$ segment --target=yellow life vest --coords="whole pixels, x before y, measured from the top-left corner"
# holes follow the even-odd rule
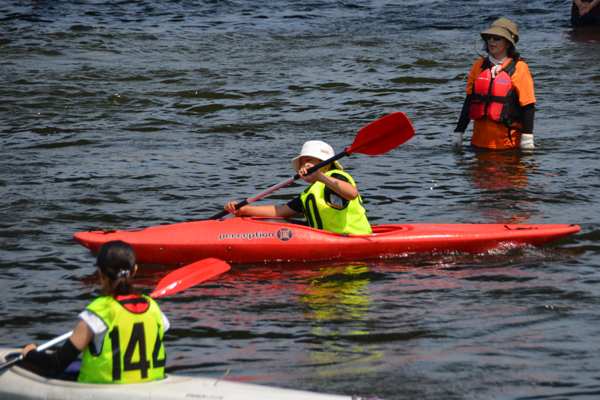
[[[336,197],[341,200],[341,197],[321,182],[316,182],[310,186],[301,194],[302,210],[305,217],[311,227],[333,232],[360,235],[372,234],[372,230],[367,218],[360,194],[356,199],[349,201],[336,201]],[[340,170],[334,169],[325,173],[325,175],[339,174],[347,178],[349,183],[356,187],[356,184],[350,175]]]
[[[162,314],[156,302],[148,296],[143,296],[150,304],[144,312],[133,312],[128,310],[112,296],[105,296],[97,299],[90,304],[86,309],[94,313],[104,321],[108,328],[107,333],[102,343],[102,348],[97,350],[97,354],[92,354],[89,344],[84,350],[81,370],[78,378],[78,382],[99,383],[129,383],[151,381],[164,378],[164,368],[166,361],[166,355],[162,341],[164,332]]]

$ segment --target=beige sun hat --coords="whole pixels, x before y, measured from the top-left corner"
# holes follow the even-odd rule
[[[491,27],[487,30],[481,33],[482,39],[484,35],[499,35],[505,38],[513,44],[514,47],[519,40],[520,34],[516,23],[505,18],[500,18],[492,23]]]
[[[306,156],[313,157],[323,161],[327,160],[335,155],[332,147],[326,143],[321,141],[307,141],[303,146],[300,155],[293,159],[291,162],[293,169],[297,172],[300,168],[300,158]],[[337,170],[343,171],[342,166],[336,161],[332,162]]]

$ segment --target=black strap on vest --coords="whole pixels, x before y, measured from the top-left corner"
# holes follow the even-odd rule
[[[316,196],[312,193],[307,196],[305,203],[306,204],[302,204],[305,217],[310,227],[319,229],[323,231],[323,225],[317,205]],[[314,215],[314,221],[313,218],[313,213]],[[316,221],[316,226],[314,225]]]

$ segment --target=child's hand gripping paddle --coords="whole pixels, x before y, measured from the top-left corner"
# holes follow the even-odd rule
[[[415,132],[411,123],[404,113],[400,112],[395,112],[371,123],[364,127],[358,132],[352,145],[344,151],[308,169],[307,176],[321,168],[339,159],[354,153],[359,153],[373,156],[385,153],[395,148],[404,143],[413,137]],[[299,179],[301,175],[297,174],[292,177],[251,198],[239,202],[235,207],[236,210],[255,201],[268,194]],[[229,212],[224,210],[208,219],[219,219],[229,214]]]

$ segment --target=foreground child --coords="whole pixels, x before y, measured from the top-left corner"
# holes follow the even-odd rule
[[[249,204],[235,211],[236,202],[230,202],[223,209],[237,215],[246,215],[288,218],[299,214],[303,214],[311,227],[338,233],[343,233],[359,235],[371,234],[372,230],[366,216],[366,212],[354,181],[350,175],[344,172],[340,164],[336,161],[307,176],[307,170],[317,164],[334,156],[333,148],[322,141],[308,141],[303,146],[300,155],[292,160],[292,166],[302,179],[312,184],[298,197],[283,205],[253,206]]]
[[[130,245],[121,241],[113,241],[103,244],[98,253],[97,262],[99,278],[106,295],[95,300],[79,316],[80,320],[76,326],[72,335],[59,350],[53,353],[36,352],[36,345],[30,344],[22,350],[25,360],[52,372],[61,373],[83,352],[82,366],[78,378],[79,382],[102,383],[128,383],[150,381],[164,378],[164,370],[166,355],[162,341],[164,332],[170,327],[169,321],[152,298],[137,293],[133,288],[132,279],[137,269],[135,253]]]

